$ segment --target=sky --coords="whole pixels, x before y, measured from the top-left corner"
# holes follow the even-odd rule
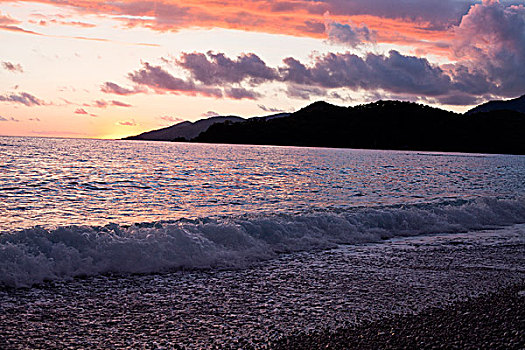
[[[118,138],[175,124],[184,120],[193,121],[215,115],[235,115],[247,117],[294,111],[320,99],[338,105],[356,105],[383,99],[407,100],[461,112],[487,100],[512,98],[525,94],[525,0],[508,1],[416,0],[222,0],[130,0],[70,0],[0,1],[0,135],[100,138]]]

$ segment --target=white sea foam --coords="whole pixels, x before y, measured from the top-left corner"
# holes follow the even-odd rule
[[[470,231],[525,222],[525,198],[513,200],[481,199],[467,203],[431,204],[402,207],[362,208],[339,212],[316,212],[297,215],[249,216],[213,219],[185,220],[168,223],[142,224],[125,227],[114,224],[103,227],[77,226],[61,227],[50,230],[38,227],[0,236],[0,286],[15,287],[31,286],[47,280],[70,279],[79,276],[113,273],[152,273],[178,269],[242,267],[252,262],[271,258],[286,252],[328,248],[340,244],[375,242],[392,237],[454,232]]]

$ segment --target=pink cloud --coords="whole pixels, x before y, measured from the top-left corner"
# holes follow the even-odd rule
[[[89,114],[85,109],[81,108],[77,108],[74,112],[76,114],[83,115],[87,115]]]
[[[105,108],[109,106],[127,107],[131,107],[132,105],[119,101],[115,100],[109,101],[110,102],[103,100],[97,100],[92,104],[93,107],[100,108]],[[88,104],[87,104],[84,105],[87,106],[92,106]]]
[[[206,112],[201,114],[201,116],[209,118],[210,117],[219,116],[219,113],[218,113],[214,111],[208,111]]]
[[[175,123],[184,121],[184,119],[177,117],[170,116],[166,115],[167,116],[161,116],[160,119],[161,119],[168,122]]]
[[[110,93],[120,95],[129,95],[146,92],[147,91],[143,88],[135,87],[131,89],[123,87],[115,83],[109,82],[105,82],[101,87],[101,91],[106,93]]]
[[[0,115],[0,122],[19,122],[19,120],[13,117],[4,117]]]
[[[108,104],[106,101],[102,100],[96,100],[93,105],[95,107],[101,108],[105,108],[109,105]]]
[[[130,104],[125,103],[120,101],[114,100],[112,100],[111,103],[113,106],[124,107],[132,107],[132,105]]]
[[[525,93],[525,5],[506,6],[498,1],[484,1],[483,3],[474,5],[462,19],[460,25],[454,28],[455,36],[452,47],[456,56],[460,61],[461,69],[455,69],[454,73],[457,80],[466,82],[471,79],[471,88],[473,93],[484,87],[489,93],[511,97]]]
[[[3,15],[1,11],[0,12],[0,26],[5,26],[15,24],[20,24],[21,22],[15,19],[14,19],[8,15]]]
[[[0,101],[5,102],[10,102],[19,103],[29,107],[34,106],[39,106],[44,104],[44,102],[36,97],[28,93],[24,92],[19,92],[21,93],[15,93],[3,95],[0,95]]]
[[[133,118],[132,120],[122,121],[117,122],[117,125],[126,126],[136,126],[137,124],[135,120]]]
[[[6,70],[13,72],[23,73],[23,68],[20,64],[16,64],[9,62],[6,61],[2,62],[2,67]]]

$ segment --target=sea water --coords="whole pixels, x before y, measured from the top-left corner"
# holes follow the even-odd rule
[[[172,344],[207,346],[213,340],[226,345],[239,334],[259,339],[278,334],[381,316],[387,301],[389,312],[408,312],[498,287],[525,278],[524,250],[525,224],[525,160],[524,156],[261,146],[37,138],[0,137],[0,321],[4,326],[0,339],[23,339],[21,347],[45,346],[38,339],[62,337],[61,346],[102,346],[111,334],[114,346],[133,346],[158,337]],[[64,334],[61,324],[70,322],[74,314],[78,331],[87,333],[83,342]],[[23,336],[20,325],[36,313],[43,316]],[[148,336],[153,329],[163,329],[163,336]],[[137,321],[143,326],[140,332],[133,326]],[[30,338],[41,331],[41,338]]]
[[[333,247],[337,244],[372,242],[391,237],[474,230],[525,222],[525,157],[521,156],[285,147],[37,138],[0,137],[0,284],[11,286],[29,286],[47,279],[59,279],[112,272],[141,273],[183,268],[233,267],[276,256],[281,253]]]

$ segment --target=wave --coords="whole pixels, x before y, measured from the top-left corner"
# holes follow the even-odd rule
[[[525,198],[503,200],[485,198],[467,202],[456,202],[395,207],[361,208],[337,212],[331,211],[305,213],[294,215],[241,216],[219,218],[183,219],[172,222],[149,223],[126,226],[111,224],[103,227],[85,226],[71,226],[49,229],[38,227],[0,235],[0,287],[27,287],[51,280],[67,280],[75,277],[114,273],[153,273],[184,269],[239,268],[254,262],[272,258],[283,253],[331,248],[339,244],[352,244],[376,242],[397,236],[404,236],[471,231],[515,224],[525,222]]]

